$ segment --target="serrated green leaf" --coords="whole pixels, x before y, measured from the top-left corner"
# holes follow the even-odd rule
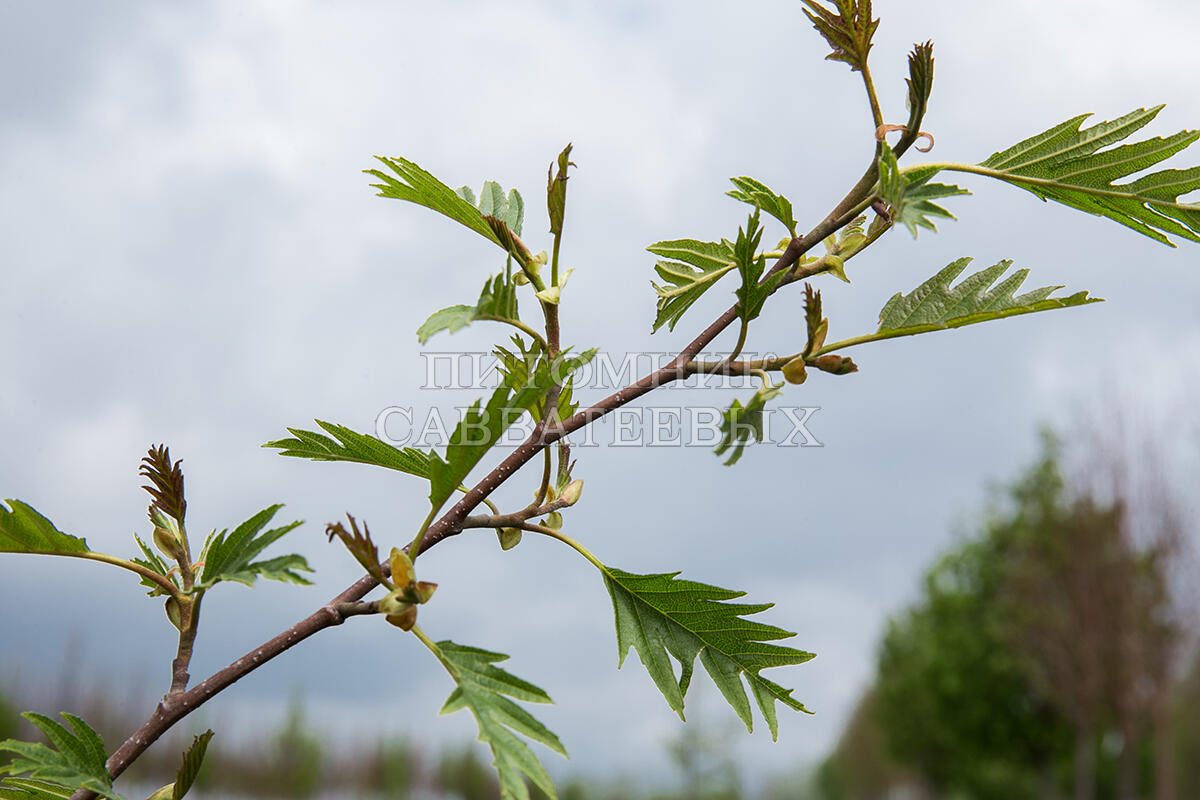
[[[484,406],[478,400],[464,412],[463,418],[451,434],[445,457],[435,452],[429,454],[428,467],[431,484],[430,501],[434,508],[440,508],[465,480],[482,457],[511,425],[537,404],[554,385],[565,383],[573,372],[590,361],[597,351],[592,349],[576,356],[564,352],[551,363],[541,360],[535,368],[502,373],[502,381]]]
[[[719,242],[703,242],[691,239],[660,241],[649,246],[647,251],[671,260],[657,262],[655,272],[666,282],[662,285],[651,282],[658,296],[657,314],[653,327],[654,332],[666,323],[671,331],[684,313],[723,276],[736,268],[733,243],[726,240]]]
[[[487,280],[475,306],[459,305],[448,307],[434,313],[416,331],[420,343],[424,344],[435,334],[443,330],[453,333],[478,320],[519,321],[519,312],[516,285],[509,274],[502,273]]]
[[[1100,298],[1091,298],[1085,290],[1066,297],[1054,298],[1049,296],[1062,286],[1043,287],[1014,297],[1030,271],[1023,268],[996,282],[1013,264],[1008,259],[971,275],[952,288],[951,284],[965,269],[972,259],[962,258],[952,263],[908,294],[896,293],[881,310],[879,333],[897,336],[959,327],[1004,317],[1100,302]]]
[[[75,791],[71,788],[50,782],[13,778],[8,778],[3,780],[0,786],[0,800],[61,800],[69,798]]]
[[[366,173],[380,179],[383,183],[371,185],[379,190],[379,196],[403,200],[424,206],[448,217],[473,230],[485,238],[502,247],[503,243],[477,207],[415,163],[406,159],[375,156],[379,161],[396,174],[400,180],[378,169],[365,170]]]
[[[730,467],[739,460],[746,446],[752,439],[760,443],[764,437],[764,412],[766,403],[782,394],[784,383],[763,385],[751,398],[744,407],[736,398],[723,414],[721,430],[722,440],[714,450],[715,455],[722,456],[732,447],[732,452],[723,464]]]
[[[172,794],[172,800],[182,800],[196,780],[203,762],[207,747],[213,735],[213,731],[209,730],[204,733],[195,737],[190,747],[183,753],[181,765],[177,773]]]
[[[145,559],[134,558],[133,561],[167,578],[178,586],[180,585],[177,576],[163,558],[135,533],[134,538]],[[152,597],[166,594],[163,588],[157,583],[143,576],[141,576],[141,584],[149,589],[147,595]]]
[[[808,8],[803,11],[833,49],[826,59],[846,62],[855,71],[861,71],[866,64],[874,33],[879,23],[878,19],[871,20],[871,0],[830,0],[835,10],[827,9],[815,0],[802,0]]]
[[[1180,152],[1200,138],[1200,131],[1183,131],[1167,138],[1155,138],[1102,150],[1124,140],[1154,119],[1164,106],[1138,110],[1117,119],[1080,129],[1090,113],[1078,116],[994,154],[974,168],[960,169],[993,177],[1028,190],[1044,200],[1051,200],[1093,214],[1105,217],[1173,247],[1168,234],[1200,242],[1200,204],[1179,203],[1178,197],[1200,189],[1200,166],[1184,170],[1168,169],[1146,175],[1131,182],[1118,184],[1113,181],[1139,173]],[[959,169],[957,165],[943,165],[949,169]]]
[[[905,225],[916,239],[920,227],[936,232],[936,226],[930,217],[954,218],[952,214],[931,200],[971,193],[955,185],[928,183],[938,170],[928,169],[901,171],[895,153],[887,144],[883,143],[879,165],[880,171],[880,196],[891,206],[894,220]]]
[[[25,775],[34,780],[76,789],[86,789],[111,800],[125,800],[122,796],[113,791],[111,778],[105,766],[107,756],[101,737],[80,718],[65,712],[61,716],[70,724],[70,730],[46,716],[32,712],[21,714],[46,737],[51,746],[9,739],[0,742],[0,751],[12,752],[17,756],[8,764],[0,767],[0,774]],[[14,783],[10,777],[6,782]]]
[[[734,253],[735,263],[742,281],[741,285],[735,292],[738,299],[738,310],[744,326],[760,315],[766,301],[785,274],[782,270],[760,282],[766,267],[766,257],[757,254],[762,235],[762,230],[759,224],[759,214],[757,209],[750,216],[745,229],[739,228],[738,237],[734,245]]]
[[[441,709],[441,713],[450,713],[467,707],[476,719],[480,740],[491,748],[494,764],[500,779],[502,797],[506,800],[528,800],[529,794],[525,781],[526,777],[551,798],[557,797],[552,781],[538,758],[518,735],[537,741],[566,757],[566,751],[558,737],[513,700],[538,703],[551,703],[551,699],[543,690],[495,665],[508,659],[507,655],[457,644],[447,639],[431,646],[457,685]]]
[[[62,553],[78,553],[91,552],[84,539],[64,533],[56,528],[53,523],[30,506],[18,500],[9,499],[0,504],[0,552],[51,554]]]
[[[506,195],[499,183],[492,181],[485,181],[481,190],[479,197],[478,207],[482,215],[493,217],[503,222],[514,234],[521,236],[524,212],[524,205],[522,197],[516,189],[511,189]]]
[[[196,586],[207,588],[221,581],[235,581],[251,586],[260,578],[303,584],[311,583],[298,572],[312,572],[304,558],[294,554],[257,562],[253,561],[262,551],[303,522],[297,521],[260,533],[283,505],[277,504],[264,509],[239,525],[230,533],[227,529],[210,535],[204,546],[200,560],[205,563]]]
[[[334,438],[302,429],[287,428],[294,438],[278,440],[266,443],[262,446],[281,450],[281,455],[311,459],[317,461],[345,461],[380,466],[424,478],[429,478],[429,453],[413,448],[398,448],[370,435],[358,433],[342,425],[316,420],[317,424]]]
[[[913,144],[919,135],[922,122],[927,110],[929,98],[931,94],[934,70],[933,45],[931,41],[915,45],[908,57],[909,76],[906,80],[908,91],[907,101],[909,110],[909,117],[904,131],[895,148],[896,155],[901,155]]]
[[[640,575],[601,565],[601,570],[614,606],[620,664],[632,646],[671,708],[683,718],[685,696],[691,680],[697,656],[720,691],[750,731],[754,724],[742,677],[749,684],[774,739],[778,733],[774,704],[776,700],[798,711],[808,711],[788,690],[761,676],[762,669],[806,663],[814,654],[768,642],[790,638],[796,634],[746,618],[771,608],[773,604],[741,604],[725,602],[745,595],[741,592],[676,578],[679,573]],[[671,664],[672,657],[681,665],[677,678]]]
[[[752,178],[743,176],[730,179],[736,189],[725,192],[728,196],[762,210],[779,220],[787,229],[791,235],[795,238],[797,221],[795,220],[791,201],[787,198],[776,193],[764,184]]]

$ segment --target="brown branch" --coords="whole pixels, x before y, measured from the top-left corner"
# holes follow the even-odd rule
[[[105,766],[114,779],[174,724],[233,683],[314,634],[341,623],[349,616],[378,613],[374,603],[358,602],[379,583],[367,574],[318,610],[183,693],[165,696],[148,719],[108,759]],[[420,549],[421,554],[448,536],[460,533],[469,513],[540,450],[659,387],[689,377],[688,363],[740,315],[735,304],[708,326],[668,364],[566,420],[550,425],[536,425],[533,433],[428,529]],[[794,238],[763,279],[790,268],[813,246],[851,221],[868,201],[877,176],[875,162],[836,208],[806,236]],[[96,794],[80,789],[70,800],[92,800]],[[779,285],[793,282],[791,275]]]

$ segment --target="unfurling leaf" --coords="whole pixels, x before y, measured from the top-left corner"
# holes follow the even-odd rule
[[[1014,297],[1028,275],[1029,269],[1020,269],[996,283],[1013,262],[1005,260],[969,276],[954,287],[950,285],[964,270],[972,259],[962,258],[952,263],[907,295],[896,293],[880,312],[880,338],[888,338],[962,326],[1010,316],[1100,302],[1099,298],[1089,297],[1085,290],[1066,297],[1056,298],[1049,296],[1062,286],[1047,286]]]
[[[15,754],[15,759],[0,767],[0,774],[25,775],[34,780],[48,782],[47,792],[56,787],[65,787],[71,790],[86,789],[111,800],[125,800],[122,796],[113,791],[111,778],[105,766],[107,756],[103,742],[98,734],[80,718],[65,712],[61,716],[70,724],[70,730],[46,716],[31,711],[21,715],[44,734],[51,746],[9,739],[0,742],[0,750]],[[6,779],[6,783],[23,786],[26,782]]]
[[[561,354],[548,364],[543,357],[535,366],[513,367],[513,371],[502,372],[502,383],[483,406],[479,400],[464,411],[463,418],[452,433],[444,457],[435,452],[428,455],[428,473],[431,483],[430,500],[433,507],[440,508],[465,480],[472,469],[505,431],[540,401],[553,386],[565,383],[574,371],[586,364],[594,357],[597,350],[593,349],[576,356],[566,353]]]
[[[206,541],[200,559],[205,563],[196,586],[207,588],[221,581],[235,581],[251,586],[260,578],[306,585],[312,583],[299,573],[313,571],[302,556],[292,554],[262,561],[253,560],[269,546],[303,522],[297,521],[260,533],[282,506],[277,504],[263,510],[239,525],[231,532],[224,530],[211,534]]]
[[[364,520],[361,531],[355,518],[346,513],[352,531],[347,531],[341,522],[326,524],[326,534],[331,542],[336,535],[355,559],[376,581],[385,586],[389,583],[380,566],[380,557],[377,545],[372,540],[368,526]]]
[[[521,542],[523,533],[521,529],[510,527],[497,528],[497,537],[502,550],[511,550]]]
[[[792,204],[789,199],[776,193],[764,184],[752,178],[743,176],[730,179],[736,189],[725,192],[728,196],[762,210],[779,220],[787,229],[792,237],[796,236],[796,228],[797,222],[794,217]]]
[[[213,735],[213,731],[209,730],[204,733],[195,737],[192,744],[182,755],[182,762],[172,786],[171,800],[182,800],[195,782],[204,759],[208,745]]]
[[[854,71],[861,71],[866,64],[873,37],[879,23],[878,19],[871,20],[871,0],[830,0],[835,10],[828,9],[815,0],[802,0],[808,8],[804,9],[805,13],[832,48],[832,52],[826,59],[846,62]]]
[[[154,498],[149,511],[150,519],[154,521],[154,510],[157,509],[173,519],[181,526],[184,522],[186,507],[184,480],[179,461],[171,462],[168,448],[164,445],[149,448],[147,456],[143,458],[139,471],[140,475],[150,480],[152,485],[142,487]]]
[[[928,107],[928,101],[931,94],[934,68],[933,45],[931,41],[920,44],[916,44],[908,57],[908,61],[910,77],[906,81],[908,88],[908,99],[909,117],[904,131],[895,148],[896,156],[902,155],[915,141],[920,134],[921,125]]]
[[[807,339],[805,348],[802,353],[803,357],[808,357],[823,346],[828,330],[828,319],[823,316],[820,290],[814,291],[810,284],[806,283],[804,289],[805,318],[807,333]]]
[[[480,740],[490,747],[504,800],[529,800],[526,777],[550,798],[556,798],[554,786],[544,767],[530,748],[517,734],[539,742],[566,757],[566,751],[558,737],[516,702],[551,703],[551,699],[543,690],[495,665],[508,659],[507,655],[457,644],[451,641],[428,643],[457,684],[440,713],[450,713],[467,707],[476,719]]]
[[[784,383],[764,385],[754,394],[744,407],[736,398],[723,415],[722,424],[722,440],[714,450],[715,455],[721,456],[732,447],[732,452],[724,463],[728,466],[735,464],[740,458],[748,442],[752,439],[759,442],[763,441],[765,418],[764,413],[766,402],[782,394]]]
[[[568,177],[568,166],[577,166],[568,159],[573,145],[569,143],[557,157],[558,172],[554,172],[553,163],[548,170],[547,199],[548,212],[550,223],[550,233],[555,236],[561,236],[565,214],[566,188]]]
[[[1104,216],[1165,244],[1174,246],[1167,234],[1200,242],[1200,204],[1179,202],[1178,197],[1200,189],[1200,166],[1184,170],[1167,169],[1147,174],[1133,181],[1118,184],[1113,181],[1139,173],[1180,152],[1200,138],[1200,131],[1183,131],[1167,138],[1156,138],[1101,150],[1124,140],[1154,119],[1164,106],[1138,110],[1117,119],[1081,129],[1082,124],[1091,114],[1080,115],[993,155],[976,167],[961,171],[980,172],[1028,190],[1044,200],[1052,200],[1092,214]],[[954,165],[941,165],[952,170]]]
[[[622,664],[632,645],[671,708],[683,717],[685,696],[690,684],[697,655],[717,687],[748,728],[753,729],[752,711],[741,679],[745,678],[774,739],[778,734],[775,700],[796,710],[808,711],[787,689],[761,676],[762,669],[806,663],[814,654],[768,642],[790,638],[796,634],[746,618],[771,608],[773,604],[744,604],[724,602],[741,597],[746,593],[676,578],[679,573],[640,575],[601,565],[602,573],[614,605],[619,655]],[[673,670],[670,657],[681,665],[678,678]]]
[[[766,301],[786,273],[782,271],[777,272],[760,282],[766,267],[766,258],[757,252],[762,236],[762,230],[759,224],[759,214],[757,210],[749,217],[746,229],[739,228],[738,237],[733,247],[735,263],[742,281],[741,285],[735,292],[739,302],[739,315],[744,326],[760,315]]]
[[[20,501],[9,499],[0,504],[0,552],[51,554],[91,552],[84,539],[64,533],[56,528],[53,523],[30,506]]]

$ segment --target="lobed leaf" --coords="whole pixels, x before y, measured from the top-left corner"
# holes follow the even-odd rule
[[[1019,295],[1014,295],[1029,274],[1029,269],[1020,269],[996,283],[1012,264],[1011,260],[1005,260],[971,275],[951,288],[951,284],[964,270],[972,259],[962,258],[952,263],[908,294],[896,293],[881,310],[879,332],[902,335],[959,327],[1004,317],[1100,302],[1100,298],[1089,297],[1085,290],[1066,297],[1055,298],[1050,296],[1062,286],[1047,286]]]
[[[147,456],[143,458],[139,471],[139,475],[150,479],[151,485],[141,487],[151,495],[153,501],[151,505],[150,518],[154,520],[154,508],[158,510],[182,524],[185,516],[186,506],[184,487],[184,477],[180,468],[181,460],[172,463],[168,448],[164,445],[149,448]]]
[[[814,0],[802,0],[807,7],[803,12],[831,46],[832,52],[825,58],[848,63],[853,71],[861,71],[866,65],[874,34],[879,24],[879,19],[872,20],[871,0],[831,0],[835,10],[829,9]]]
[[[666,282],[662,285],[651,282],[658,296],[656,319],[653,325],[654,332],[666,323],[671,331],[684,313],[724,275],[736,267],[733,244],[726,239],[719,242],[703,242],[691,239],[661,241],[649,246],[647,251],[671,260],[657,261],[655,272]]]
[[[766,301],[786,273],[782,271],[777,272],[759,283],[767,266],[765,256],[756,254],[763,234],[759,222],[759,216],[757,208],[749,219],[745,230],[739,228],[738,237],[734,245],[734,253],[735,263],[742,281],[741,285],[735,292],[739,302],[739,315],[744,326],[760,315]]]
[[[269,546],[303,522],[297,521],[260,533],[283,505],[277,504],[264,509],[239,525],[231,533],[226,530],[211,534],[206,541],[200,559],[205,565],[196,586],[207,588],[221,581],[235,581],[251,586],[260,578],[307,585],[312,583],[298,573],[312,571],[303,557],[293,554],[257,562],[253,560]]]
[[[317,424],[334,438],[318,433],[292,428],[286,429],[295,437],[265,443],[263,447],[281,449],[281,455],[305,458],[318,461],[345,461],[379,466],[428,479],[430,454],[414,448],[398,448],[373,436],[358,433],[342,425],[316,420]]]
[[[366,173],[380,179],[383,183],[371,185],[379,190],[378,196],[404,200],[427,207],[452,219],[469,228],[494,243],[503,247],[502,243],[477,207],[415,163],[406,159],[376,156],[377,160],[395,173],[396,178],[378,169],[365,170]]]
[[[555,787],[541,762],[519,735],[539,742],[566,757],[566,751],[558,737],[516,702],[551,703],[551,699],[543,690],[495,665],[508,659],[508,655],[457,644],[448,640],[435,643],[432,648],[457,684],[440,713],[450,713],[467,707],[476,719],[480,740],[490,747],[500,780],[502,797],[506,800],[528,800],[529,794],[525,781],[526,777],[551,798],[556,798]]]
[[[0,742],[0,750],[14,753],[16,757],[9,763],[0,767],[0,774],[25,775],[33,781],[6,778],[4,783],[25,789],[32,797],[57,796],[58,787],[65,787],[71,790],[86,789],[111,800],[125,800],[122,796],[113,791],[111,778],[105,766],[107,756],[103,742],[99,735],[79,717],[63,712],[62,717],[70,724],[70,729],[41,714],[27,712],[22,715],[46,737],[51,746],[9,739]]]
[[[459,305],[448,307],[434,313],[418,328],[417,335],[420,343],[424,344],[435,334],[443,330],[453,333],[478,320],[519,321],[519,313],[515,282],[509,274],[502,273],[485,282],[483,289],[475,306]]]
[[[543,358],[533,368],[501,372],[502,381],[484,406],[478,400],[465,411],[462,419],[451,434],[445,457],[431,451],[428,458],[428,475],[431,481],[430,502],[439,509],[464,481],[482,457],[496,442],[505,431],[540,401],[553,386],[565,383],[573,372],[590,361],[597,351],[593,349],[576,356],[564,353],[548,364]]]
[[[796,234],[796,223],[790,199],[776,193],[764,184],[755,179],[743,176],[730,179],[736,189],[725,192],[728,196],[766,212],[781,222],[787,229],[793,238]]]
[[[762,386],[751,398],[744,407],[736,398],[724,413],[722,419],[722,440],[714,450],[715,455],[722,456],[732,448],[732,452],[723,464],[730,467],[739,460],[747,444],[752,439],[759,442],[763,441],[765,420],[764,411],[767,402],[782,394],[784,383]]]
[[[1079,115],[993,155],[979,164],[982,173],[1028,190],[1045,201],[1050,200],[1115,221],[1156,240],[1174,246],[1168,235],[1200,242],[1200,204],[1179,202],[1178,197],[1200,189],[1200,166],[1184,170],[1168,169],[1143,175],[1132,182],[1114,183],[1118,179],[1131,177],[1180,152],[1200,138],[1200,131],[1183,131],[1167,138],[1155,138],[1104,149],[1123,141],[1155,118],[1164,106],[1139,109],[1117,119],[1080,128],[1090,114]]]
[[[30,506],[20,501],[9,499],[0,504],[0,552],[51,554],[91,552],[84,539],[67,534],[57,529],[52,522]]]
[[[683,718],[684,700],[692,678],[696,656],[719,689],[750,731],[754,727],[751,709],[742,680],[746,681],[774,739],[778,735],[775,701],[800,711],[808,711],[788,690],[761,676],[762,669],[806,663],[814,654],[768,642],[790,638],[796,634],[746,618],[771,608],[773,604],[743,604],[724,602],[744,596],[741,592],[676,578],[679,573],[640,575],[601,565],[601,570],[614,606],[620,664],[632,646],[671,708]],[[680,663],[680,673],[677,679],[670,658]]]

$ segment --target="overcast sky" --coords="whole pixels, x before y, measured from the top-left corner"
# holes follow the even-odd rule
[[[803,229],[818,221],[860,175],[873,148],[859,77],[833,61],[795,2],[524,2],[5,3],[0,8],[0,295],[0,497],[24,499],[96,549],[132,556],[131,531],[147,532],[137,464],[149,443],[165,442],[184,463],[193,535],[234,524],[274,501],[307,524],[284,541],[316,566],[316,587],[225,587],[208,598],[192,675],[206,675],[314,609],[356,577],[352,559],[324,541],[323,524],[351,510],[385,543],[407,542],[426,510],[422,481],[369,468],[288,460],[258,446],[318,417],[369,432],[386,406],[461,407],[481,393],[422,391],[425,366],[413,331],[432,310],[475,300],[484,277],[503,263],[482,239],[416,206],[375,198],[362,171],[375,153],[411,157],[454,187],[494,179],[525,193],[528,243],[548,247],[542,197],[546,166],[568,141],[575,143],[563,259],[575,272],[563,295],[564,341],[610,355],[678,349],[731,302],[731,284],[709,293],[677,328],[651,336],[653,240],[733,237],[745,209],[723,195],[730,175],[751,175],[792,197]],[[746,768],[786,769],[823,754],[873,671],[874,647],[885,619],[913,597],[920,573],[974,518],[993,482],[1005,480],[1035,455],[1041,422],[1064,424],[1118,385],[1163,427],[1187,429],[1200,366],[1200,246],[1170,249],[1107,221],[1045,204],[1014,188],[965,178],[975,195],[946,202],[958,217],[916,241],[899,229],[848,267],[852,285],[821,279],[833,339],[873,331],[881,304],[962,256],[1032,268],[1031,284],[1087,289],[1108,303],[861,348],[855,376],[815,375],[781,402],[819,408],[808,426],[824,448],[752,447],[733,469],[702,448],[579,448],[577,474],[587,485],[566,529],[608,563],[636,572],[675,570],[779,604],[762,619],[798,632],[793,644],[819,654],[811,664],[771,673],[817,714],[783,716],[777,745],[762,731],[733,739]],[[905,121],[905,53],[914,41],[935,40],[936,80],[925,127],[937,137],[936,159],[974,161],[1082,111],[1108,118],[1165,101],[1152,136],[1200,125],[1190,53],[1200,32],[1200,8],[1186,1],[927,3],[882,3],[873,67],[888,121]],[[592,567],[564,548],[539,540],[502,554],[491,535],[468,534],[444,543],[419,562],[419,576],[442,586],[420,619],[429,635],[512,653],[511,671],[546,688],[559,704],[538,713],[572,751],[571,770],[595,774],[663,769],[663,745],[679,725],[633,655],[618,673],[609,599]],[[129,576],[91,564],[7,556],[0,565],[0,668],[29,683],[83,666],[60,664],[72,636],[88,662],[78,681],[166,688],[173,630]],[[313,712],[345,731],[372,725],[450,740],[474,734],[466,715],[436,718],[450,682],[415,640],[365,617],[323,634],[246,679],[202,711],[204,722],[278,716],[285,697],[301,687]],[[799,286],[776,297],[752,332],[750,350],[795,352],[803,343]],[[485,351],[507,332],[483,324],[430,342],[433,350]],[[653,405],[726,405],[749,390],[663,391]],[[720,729],[734,716],[708,691],[697,715]],[[524,503],[537,478],[531,472],[498,496],[511,507]],[[599,386],[579,393],[586,403],[609,393]]]

